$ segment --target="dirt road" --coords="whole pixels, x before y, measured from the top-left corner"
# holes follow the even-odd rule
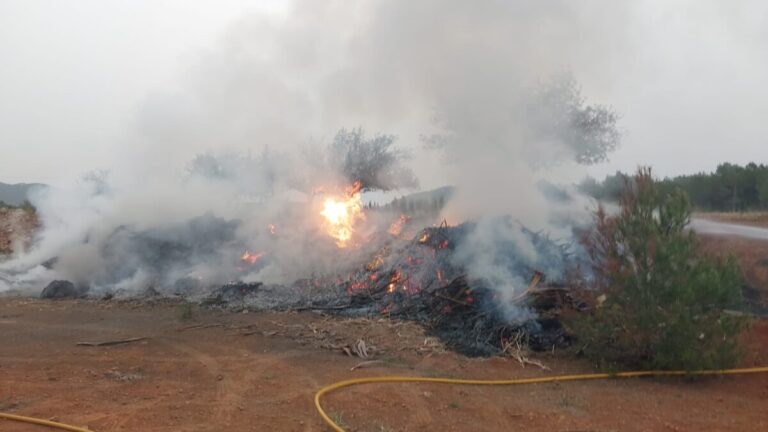
[[[740,237],[763,241],[768,241],[768,228],[741,224],[730,223],[698,218],[694,218],[691,223],[691,227],[697,232],[702,234],[723,236],[732,237]]]
[[[171,304],[147,305],[71,301],[51,302],[13,298],[0,299],[0,410],[85,425],[98,432],[119,431],[171,432],[186,431],[326,431],[314,410],[311,397],[318,387],[341,379],[372,375],[409,375],[490,378],[508,378],[591,371],[588,365],[557,353],[538,356],[553,371],[543,371],[506,359],[470,359],[444,352],[415,325],[384,320],[345,320],[308,313],[278,313],[240,314],[194,311],[191,320],[183,307]],[[768,431],[768,376],[710,379],[692,383],[675,380],[610,381],[499,388],[387,384],[358,387],[327,397],[327,409],[351,431],[480,431],[513,430],[542,431],[605,430],[638,431]],[[768,322],[758,322],[747,341],[750,354],[745,365],[768,363]],[[383,362],[352,371],[363,359],[346,356],[342,349],[360,339],[366,340],[373,358]],[[113,340],[143,336],[148,340],[106,347],[77,346],[76,342]],[[30,426],[0,421],[0,431],[39,431]]]

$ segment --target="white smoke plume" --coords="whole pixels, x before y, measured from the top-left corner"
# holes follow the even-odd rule
[[[7,272],[38,275],[38,281],[65,278],[103,290],[138,290],[150,285],[173,285],[176,279],[192,278],[207,283],[222,283],[235,278],[281,284],[358,265],[365,255],[338,249],[319,227],[320,188],[337,193],[349,186],[350,169],[329,150],[339,129],[361,127],[371,139],[377,133],[395,135],[398,156],[409,155],[408,166],[397,164],[372,187],[414,186],[417,176],[423,188],[452,185],[458,190],[443,216],[451,223],[479,219],[476,232],[460,251],[472,276],[488,278],[509,297],[518,292],[526,277],[512,274],[494,258],[501,252],[495,241],[513,241],[533,267],[546,264],[513,224],[495,228],[493,216],[508,215],[530,228],[553,230],[583,218],[584,203],[574,196],[556,200],[542,190],[542,184],[565,183],[582,176],[581,164],[599,160],[617,144],[616,119],[610,110],[584,102],[575,82],[588,73],[591,80],[609,62],[610,42],[605,33],[620,37],[620,18],[625,12],[619,2],[576,4],[565,1],[534,2],[493,0],[478,2],[451,0],[371,0],[356,2],[295,1],[290,13],[280,20],[250,15],[233,24],[216,48],[200,54],[179,78],[178,87],[148,98],[137,110],[137,135],[129,137],[107,176],[94,176],[68,188],[52,189],[34,198],[44,227],[33,248],[0,265]],[[266,266],[242,272],[233,268],[243,251],[267,251],[271,257]]]

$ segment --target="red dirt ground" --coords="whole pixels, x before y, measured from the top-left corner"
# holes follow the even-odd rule
[[[317,388],[338,380],[371,375],[408,375],[498,379],[593,371],[588,365],[558,352],[536,356],[553,370],[543,371],[506,358],[470,359],[444,351],[415,325],[384,320],[345,320],[308,313],[259,313],[237,314],[195,310],[190,320],[184,306],[166,303],[151,305],[81,301],[46,301],[4,297],[0,301],[0,410],[87,426],[96,431],[325,431],[311,401]],[[652,379],[552,384],[497,388],[410,384],[377,384],[350,388],[327,397],[326,408],[351,431],[490,431],[513,430],[540,431],[768,431],[768,375],[752,376],[708,379],[692,382],[676,379]],[[747,338],[748,366],[768,363],[768,321],[757,321]],[[351,371],[362,359],[345,356],[340,348],[361,338],[369,345],[373,357],[385,362]],[[105,347],[76,346],[76,342],[120,339],[141,336],[149,338],[144,341]],[[32,431],[41,429],[0,420],[0,431]]]
[[[713,236],[699,235],[702,252],[715,256],[723,257],[732,254],[737,260],[741,268],[748,289],[745,293],[745,296],[763,308],[768,308],[768,241],[755,240],[737,237]]]
[[[0,298],[0,411],[51,419],[91,428],[95,431],[197,432],[240,431],[327,431],[311,403],[316,390],[335,381],[362,376],[401,375],[494,379],[595,372],[588,364],[559,351],[534,356],[553,370],[545,371],[505,358],[471,359],[446,351],[416,325],[386,320],[347,320],[308,313],[256,313],[240,314],[193,310],[191,314],[185,305],[169,303],[147,304],[82,301],[44,301],[10,297]],[[714,378],[690,382],[678,379],[653,379],[550,384],[515,387],[470,387],[416,384],[377,384],[349,388],[326,397],[325,408],[351,432],[420,431],[768,431],[768,374],[742,377]],[[719,237],[703,239],[703,250],[713,253],[733,252],[740,259],[747,281],[763,302],[768,300],[768,243]],[[768,320],[757,320],[745,336],[746,366],[768,365]],[[10,238],[33,228],[1,225],[0,230],[0,254],[11,246]],[[140,336],[148,339],[130,344],[99,347],[76,346],[77,342],[121,339]],[[371,358],[364,359],[344,355],[344,348],[353,346],[360,338],[366,342]],[[46,430],[38,427],[0,420],[0,431],[19,432]],[[380,361],[354,371],[349,369],[370,359]],[[0,223],[9,220],[8,215],[0,215]]]

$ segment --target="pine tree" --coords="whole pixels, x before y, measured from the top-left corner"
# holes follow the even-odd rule
[[[649,169],[641,169],[634,178],[627,181],[621,198],[619,215],[609,215],[601,208],[596,212],[596,228],[583,239],[593,264],[595,292],[604,296],[602,304],[596,304],[590,316],[576,318],[574,326],[575,332],[585,347],[584,353],[604,365],[613,366],[620,363],[649,368],[690,370],[733,366],[737,356],[737,337],[744,320],[723,314],[723,309],[739,307],[741,276],[734,258],[719,261],[697,255],[697,241],[695,233],[687,229],[691,212],[686,195],[679,189],[668,194],[660,194]]]

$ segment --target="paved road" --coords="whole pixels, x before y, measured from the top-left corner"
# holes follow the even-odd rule
[[[704,234],[719,235],[736,236],[768,241],[768,228],[757,227],[712,221],[703,219],[693,219],[690,226],[696,231]]]

